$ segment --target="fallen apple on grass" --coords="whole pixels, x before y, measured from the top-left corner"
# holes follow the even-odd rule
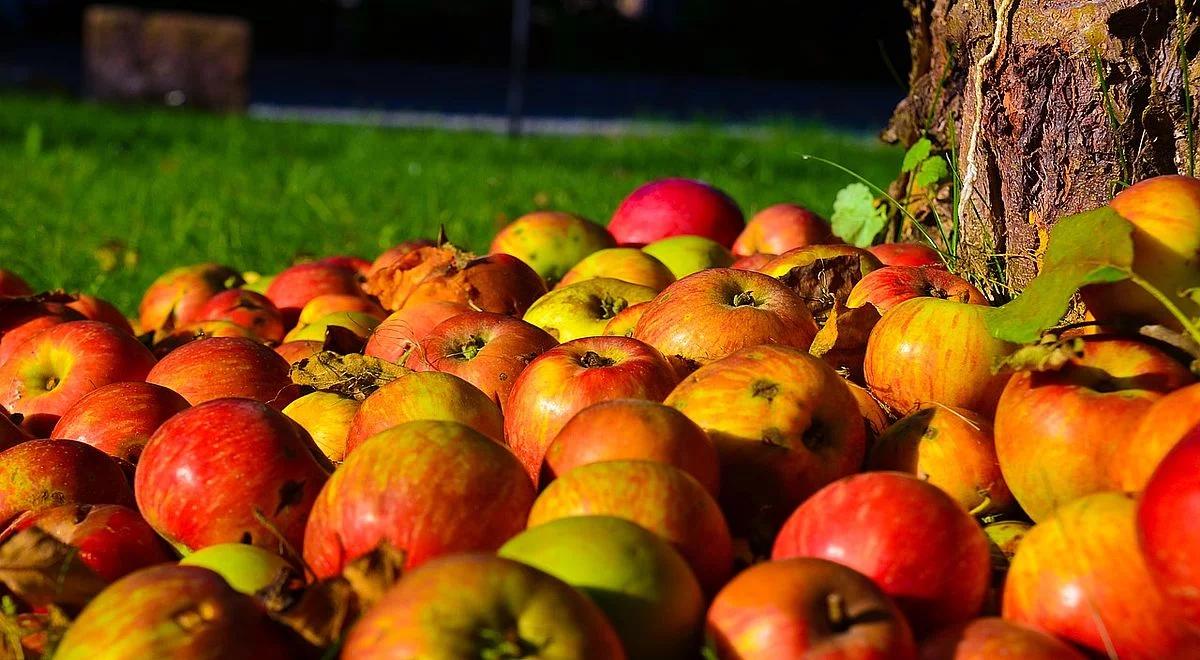
[[[551,291],[534,302],[523,316],[523,320],[544,330],[561,343],[581,338],[603,335],[609,322],[628,307],[654,299],[657,294],[655,289],[611,278],[593,278]]]
[[[267,403],[280,410],[291,401],[285,396],[292,383],[289,375],[290,365],[278,353],[256,341],[241,337],[213,337],[192,341],[172,351],[156,364],[145,377],[145,381],[173,390],[193,405],[220,398],[239,397]]]
[[[931,267],[886,266],[866,274],[853,288],[846,302],[849,307],[860,307],[866,304],[873,304],[882,315],[900,303],[914,298],[929,297],[979,305],[987,305],[988,301],[979,290],[967,281],[945,270]]]
[[[486,394],[463,379],[448,373],[436,372],[410,372],[384,385],[369,395],[361,404],[351,421],[347,435],[345,452],[348,456],[371,437],[385,430],[411,421],[426,420],[451,421],[461,423],[498,442],[504,438],[504,423],[500,409]]]
[[[377,325],[369,338],[363,351],[365,355],[382,359],[395,364],[403,364],[409,355],[417,349],[421,341],[440,323],[459,314],[473,310],[465,304],[457,302],[436,301],[408,307],[393,313]]]
[[[284,315],[265,295],[242,289],[230,289],[213,295],[199,310],[195,316],[195,321],[227,321],[249,329],[264,342],[282,342],[285,332]]]
[[[592,253],[571,268],[556,285],[557,290],[575,283],[603,277],[615,279],[650,288],[657,292],[665,288],[675,281],[675,276],[667,266],[649,253],[633,248],[609,248]]]
[[[170,389],[147,382],[126,382],[107,385],[90,392],[68,409],[57,422],[49,437],[75,440],[91,445],[114,457],[136,464],[145,445],[151,436],[166,420],[190,406],[185,399]]]
[[[608,225],[608,230],[620,245],[640,247],[661,239],[679,235],[694,235],[706,237],[724,246],[731,246],[745,227],[744,216],[736,204],[727,194],[704,182],[680,178],[668,178],[647,183],[636,189],[621,202]]]
[[[555,285],[570,269],[589,255],[600,250],[616,247],[616,243],[612,236],[601,226],[577,215],[556,211],[538,211],[521,216],[501,229],[493,239],[489,252],[509,254],[525,262],[551,286]]]
[[[827,221],[805,207],[790,203],[781,203],[767,207],[752,216],[732,247],[733,254],[741,258],[764,253],[778,255],[793,249],[819,244],[839,243]]]
[[[658,240],[645,246],[642,251],[654,257],[666,265],[676,280],[699,271],[711,268],[727,268],[733,263],[734,257],[728,248],[715,241],[701,236],[681,235]]]
[[[143,332],[150,332],[165,328],[171,329],[195,320],[198,313],[208,300],[224,290],[240,286],[244,282],[241,273],[230,267],[212,263],[205,263],[173,269],[157,278],[146,291],[139,306],[138,324]]]

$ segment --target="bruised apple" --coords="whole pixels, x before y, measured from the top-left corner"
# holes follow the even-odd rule
[[[440,323],[461,313],[472,311],[470,307],[462,303],[455,302],[438,301],[411,306],[391,314],[375,327],[364,348],[364,354],[397,364],[403,364],[409,355],[417,349],[421,341]]]
[[[242,289],[229,289],[213,296],[200,308],[194,320],[199,321],[227,321],[251,330],[254,335],[267,342],[280,342],[285,334],[284,317],[281,311],[264,295]]]
[[[66,504],[116,504],[129,506],[133,505],[133,494],[122,470],[112,458],[91,446],[71,440],[38,439],[27,441],[0,452],[0,483],[5,485],[0,491],[0,526],[6,526],[23,512],[38,512]]]
[[[545,282],[535,271],[519,259],[507,254],[496,254],[480,257],[447,245],[417,248],[386,268],[373,271],[364,285],[367,292],[376,297],[385,308],[393,311],[433,301],[458,302],[479,310],[518,316],[524,314],[531,304],[546,292]]]

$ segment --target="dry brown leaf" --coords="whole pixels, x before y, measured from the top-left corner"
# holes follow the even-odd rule
[[[862,277],[860,257],[853,255],[843,255],[829,258],[820,258],[807,265],[796,266],[778,278],[791,288],[802,298],[819,325],[823,325],[838,304],[844,304],[854,286]]]
[[[78,549],[62,542],[36,527],[31,527],[14,535],[0,547],[0,580],[14,595],[30,605],[43,607],[55,604],[70,608],[82,607],[107,586],[108,582],[99,577],[81,562]]]
[[[382,386],[412,371],[378,358],[354,353],[343,355],[330,351],[323,351],[312,356],[298,361],[291,368],[291,378],[295,384],[310,387],[320,391],[332,392],[361,401]]]

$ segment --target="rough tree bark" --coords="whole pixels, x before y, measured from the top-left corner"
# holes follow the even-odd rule
[[[959,264],[978,281],[993,285],[994,294],[1017,290],[1035,275],[1047,229],[1058,218],[1105,204],[1121,186],[1155,175],[1196,172],[1200,137],[1200,22],[1196,0],[904,0],[912,15],[910,93],[898,106],[883,139],[907,146],[926,135],[940,151],[953,154],[959,191]],[[949,223],[951,197],[943,190],[941,221]],[[892,190],[905,190],[903,179]]]

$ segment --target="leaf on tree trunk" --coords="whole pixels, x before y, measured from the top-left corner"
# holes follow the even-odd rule
[[[62,542],[36,527],[31,527],[14,535],[0,547],[0,581],[16,596],[30,605],[44,607],[54,604],[76,608],[85,605],[109,584],[83,564],[79,557],[79,549]]]
[[[852,183],[837,193],[831,217],[831,228],[836,235],[848,243],[857,247],[869,247],[885,226],[887,221],[886,208],[877,205],[869,188],[861,183]]]
[[[320,391],[332,392],[361,401],[380,387],[410,372],[407,368],[373,357],[354,353],[343,355],[330,351],[324,351],[294,363],[291,370],[291,379],[298,385],[313,387]]]
[[[932,150],[932,142],[927,138],[922,137],[918,140],[906,151],[901,168],[901,172],[906,173],[914,171],[925,161],[929,158]]]
[[[1061,219],[1051,230],[1041,270],[1018,297],[1001,307],[989,311],[986,321],[991,334],[999,339],[1024,344],[1036,342],[1044,332],[1059,323],[1068,310],[1071,299],[1078,290],[1086,285],[1117,282],[1128,278],[1133,259],[1132,225],[1108,206]]]

